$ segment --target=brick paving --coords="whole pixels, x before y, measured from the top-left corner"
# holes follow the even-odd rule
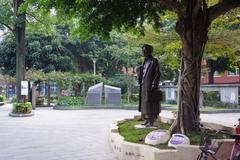
[[[11,105],[0,106],[0,160],[115,160],[114,156],[110,147],[108,136],[109,132],[109,128],[113,120],[125,117],[131,117],[140,113],[136,111],[122,110],[88,110],[66,111],[53,110],[50,108],[42,108],[35,110],[35,116],[23,118],[14,118],[7,116],[11,109]],[[239,113],[234,113],[230,114],[206,114],[200,115],[203,121],[213,122],[233,126],[239,116]],[[171,116],[171,113],[167,111],[163,111],[161,114],[166,117]]]

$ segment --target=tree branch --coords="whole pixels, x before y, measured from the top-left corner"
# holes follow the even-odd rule
[[[14,32],[13,28],[10,28],[12,27],[2,22],[0,22],[0,24],[1,24],[7,28],[12,32]]]
[[[172,0],[159,0],[159,2],[167,7],[171,8],[174,12],[176,12],[179,18],[179,19],[183,19],[184,15],[181,7],[179,3]]]
[[[238,0],[237,0],[234,2],[229,2],[229,0],[222,0],[224,1],[220,2],[217,4],[213,6],[208,9],[209,19],[210,23],[212,21],[221,15],[225,14],[226,13],[232,9],[239,7],[240,7],[240,1]]]

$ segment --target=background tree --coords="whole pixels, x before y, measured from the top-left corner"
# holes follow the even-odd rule
[[[39,28],[42,30],[46,28],[48,32],[50,28],[45,26],[52,26],[50,25],[49,16],[49,12],[44,12],[49,9],[43,8],[38,8],[37,5],[38,4],[30,5],[24,0],[0,0],[0,29],[4,29],[3,30],[7,29],[7,32],[11,32],[14,36],[16,45],[16,71],[17,93],[17,101],[23,101],[24,96],[21,96],[21,81],[25,79],[25,68],[26,70],[25,63],[25,57],[26,53],[25,48],[25,37],[26,29],[27,25],[32,24],[37,24],[34,26],[40,26],[38,22],[40,19],[42,24],[44,19],[47,25],[43,25]],[[25,23],[28,22],[28,24]]]
[[[72,60],[73,58],[72,53],[68,52],[68,49],[63,46],[62,43],[63,39],[56,35],[48,35],[36,33],[34,34],[28,34],[26,38],[26,66],[29,70],[31,68],[37,70],[41,70],[45,72],[55,71],[59,71],[66,72],[74,70],[74,65]],[[12,76],[16,75],[16,57],[14,37],[8,34],[0,44],[0,55],[1,57],[0,62],[4,68],[3,72]]]
[[[207,65],[209,69],[208,73],[209,83],[210,84],[214,84],[214,72],[216,71],[223,72],[227,70],[229,71],[234,69],[231,68],[231,63],[229,59],[230,58],[222,57],[218,57],[216,60],[212,59],[207,59]]]
[[[25,39],[26,19],[26,15],[24,10],[20,10],[20,6],[22,5],[24,1],[23,0],[19,0],[7,1],[1,0],[0,3],[0,25],[1,25],[5,27],[10,31],[12,32],[15,38],[16,48],[16,66],[17,74],[16,72],[17,92],[17,100],[18,102],[23,101],[23,97],[21,95],[21,81],[24,80],[25,76]]]
[[[214,83],[214,72],[216,71],[223,72],[227,70],[230,71],[234,71],[236,67],[238,67],[239,58],[237,52],[239,50],[240,46],[240,20],[237,18],[239,13],[240,13],[240,9],[236,9],[231,11],[226,14],[221,16],[214,21],[210,27],[211,29],[209,35],[210,35],[207,46],[206,47],[204,58],[207,62],[207,65],[209,69],[208,72],[209,83],[212,84]]]

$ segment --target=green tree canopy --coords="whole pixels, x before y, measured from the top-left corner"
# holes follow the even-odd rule
[[[73,70],[73,63],[71,59],[71,55],[67,50],[61,43],[61,41],[60,37],[54,36],[49,36],[42,34],[29,34],[31,35],[27,35],[26,52],[26,67],[31,68],[38,70],[43,70],[44,72],[48,72],[56,70],[57,71],[62,71],[64,72]],[[4,68],[4,73],[6,73],[13,76],[16,72],[16,55],[14,39],[11,35],[7,36],[6,36],[4,40],[0,43],[0,55],[1,57],[0,62]]]

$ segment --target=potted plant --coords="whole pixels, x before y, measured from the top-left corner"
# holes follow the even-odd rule
[[[11,113],[9,115],[13,117],[25,117],[32,116],[34,115],[32,111],[32,104],[29,102],[25,102],[27,103],[14,103],[13,105],[13,109]]]
[[[5,100],[5,97],[1,95],[0,96],[0,105],[3,105]]]

